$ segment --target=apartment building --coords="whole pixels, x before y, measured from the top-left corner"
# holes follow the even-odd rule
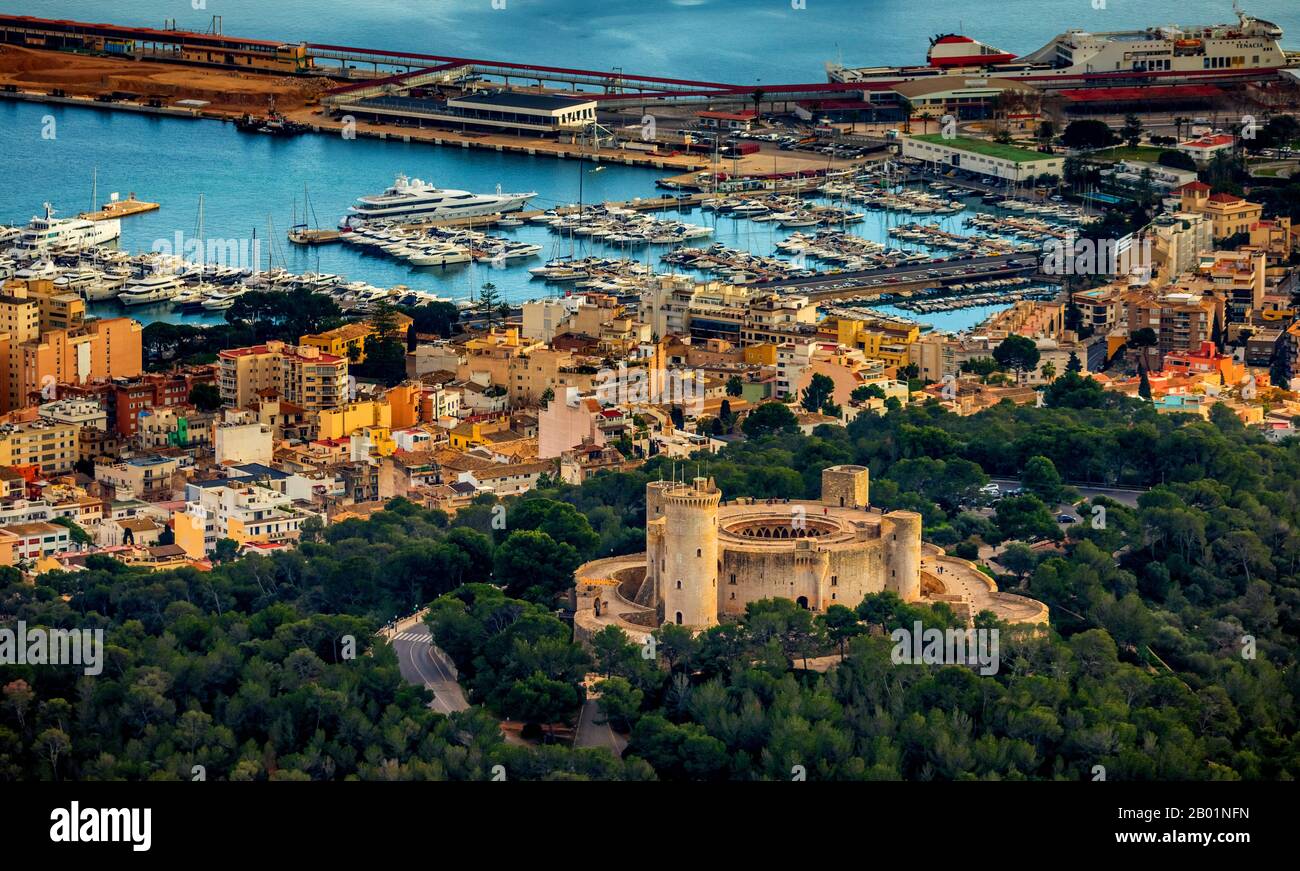
[[[334,408],[348,401],[349,393],[348,358],[323,352],[317,347],[289,345],[277,340],[262,345],[221,351],[218,355],[218,382],[223,403],[229,407],[246,408],[269,391],[309,411]]]
[[[0,565],[14,565],[20,561],[27,561],[39,559],[45,556],[67,550],[70,542],[70,530],[63,525],[40,521],[36,521],[0,527]]]
[[[0,296],[0,411],[11,411],[42,400],[55,399],[59,383],[82,384],[95,380],[138,375],[142,370],[142,326],[128,317],[84,321],[84,312],[78,316],[75,306],[58,294],[41,295],[41,288],[48,289],[48,282],[8,282]]]
[[[316,334],[303,335],[298,342],[301,347],[315,347],[323,353],[344,358],[359,363],[364,361],[366,340],[377,334],[376,327],[368,320],[345,324],[335,329]],[[394,312],[392,316],[393,322],[393,333],[405,341],[406,333],[413,322],[412,318],[399,312]]]
[[[180,458],[157,455],[146,455],[115,462],[110,459],[95,462],[95,480],[114,488],[118,499],[133,498],[155,501],[167,499],[172,496],[176,472],[183,466]]]
[[[38,410],[39,417],[48,421],[75,425],[83,429],[93,429],[106,432],[108,416],[106,411],[100,403],[92,399],[78,399],[68,398],[42,404]]]
[[[218,463],[226,463],[230,462],[271,464],[273,456],[275,440],[273,427],[256,421],[228,421],[214,423],[213,431],[214,460]]]
[[[654,336],[681,335],[700,340],[721,339],[740,347],[765,343],[778,344],[810,336],[816,332],[817,314],[816,305],[807,297],[781,295],[718,282],[697,283],[686,276],[659,276],[640,295],[639,318],[649,326]]]
[[[243,486],[231,484],[200,488],[196,499],[187,503],[185,509],[173,514],[176,544],[182,547],[189,557],[200,559],[211,553],[220,539],[229,538],[242,545],[247,542],[274,542],[296,541],[303,522],[313,514],[296,507],[293,498],[262,486]]]
[[[79,457],[78,436],[80,429],[79,425],[39,419],[27,422],[0,424],[0,466],[38,466],[44,474],[57,474],[71,471]]]
[[[191,391],[199,384],[213,384],[217,378],[213,366],[199,366],[168,373],[146,373],[132,377],[119,377],[82,384],[59,384],[57,391],[60,399],[91,399],[99,403],[106,411],[109,431],[127,438],[135,436],[138,430],[141,413],[150,409],[188,405]]]
[[[1267,258],[1263,250],[1250,247],[1244,247],[1235,251],[1215,251],[1202,254],[1192,275],[1178,284],[1191,290],[1212,293],[1224,301],[1226,321],[1239,324],[1248,320],[1251,314],[1262,309],[1266,290]]]
[[[1159,215],[1141,233],[1142,238],[1151,241],[1153,266],[1160,277],[1167,282],[1195,268],[1201,255],[1213,249],[1213,224],[1206,215],[1195,212],[1180,211],[1175,213]]]
[[[1140,352],[1134,348],[1131,353],[1145,353],[1148,372],[1162,369],[1165,355],[1177,351],[1185,352],[1199,348],[1202,343],[1211,341],[1216,319],[1222,324],[1223,304],[1221,299],[1184,290],[1174,290],[1157,294],[1146,291],[1130,292],[1125,298],[1127,333],[1130,337],[1139,330],[1149,327],[1157,334],[1157,345]]]

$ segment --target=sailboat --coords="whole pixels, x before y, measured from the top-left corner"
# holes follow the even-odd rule
[[[330,241],[338,235],[335,231],[327,231],[321,229],[310,200],[308,188],[304,184],[304,210],[301,223],[297,219],[296,200],[294,204],[294,223],[287,232],[287,238],[291,243],[303,245],[316,245]],[[312,224],[308,224],[309,214]]]

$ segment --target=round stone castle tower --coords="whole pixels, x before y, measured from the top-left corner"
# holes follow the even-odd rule
[[[721,493],[712,480],[697,476],[690,485],[678,484],[670,488],[657,489],[655,496],[662,500],[663,538],[661,565],[658,580],[663,621],[698,629],[716,625],[718,621],[718,514]],[[647,505],[647,522],[658,506]]]
[[[883,515],[881,523],[881,536],[884,546],[885,588],[897,593],[903,601],[912,602],[921,600],[920,570],[922,555],[921,547],[922,515],[913,511],[897,510]]]

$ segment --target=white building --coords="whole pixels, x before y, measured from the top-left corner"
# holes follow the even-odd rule
[[[39,521],[0,526],[0,540],[10,543],[15,560],[33,560],[51,554],[68,550],[70,541],[70,532],[68,528],[59,524]]]
[[[90,399],[78,399],[68,398],[43,404],[38,409],[39,417],[49,421],[76,425],[84,429],[107,430],[107,411],[97,402]]]
[[[1061,177],[1064,171],[1065,156],[1045,154],[1014,146],[960,136],[947,138],[940,134],[905,136],[900,139],[903,157],[919,160],[940,168],[953,168],[1018,183],[1034,179],[1042,175]]]
[[[185,509],[174,514],[176,543],[191,557],[202,558],[213,551],[221,538],[229,538],[241,544],[247,541],[295,541],[302,524],[311,514],[297,508],[289,496],[261,486],[216,486],[200,489],[197,500],[186,503]]]
[[[548,343],[557,335],[564,324],[577,310],[581,297],[567,297],[556,299],[543,299],[526,302],[522,305],[522,325],[521,336],[526,339]]]
[[[1234,135],[1219,133],[1211,133],[1197,138],[1180,142],[1176,147],[1178,151],[1191,157],[1198,165],[1203,166],[1211,162],[1218,153],[1231,152],[1236,142]]]
[[[271,464],[273,456],[275,439],[273,427],[260,423],[222,422],[214,425],[213,441],[216,463],[252,463]]]

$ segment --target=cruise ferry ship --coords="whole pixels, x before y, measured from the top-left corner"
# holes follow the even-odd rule
[[[905,67],[846,68],[836,64],[827,64],[829,81],[882,86],[940,75],[972,75],[1021,80],[1048,90],[1084,87],[1126,86],[1148,84],[1214,83],[1260,79],[1288,66],[1287,56],[1280,44],[1283,34],[1281,27],[1238,11],[1235,24],[1154,27],[1134,31],[1092,32],[1072,28],[1030,54],[1017,56],[959,34],[941,34],[932,40],[925,66]]]
[[[442,189],[419,179],[400,174],[392,185],[381,194],[359,198],[340,223],[340,227],[345,229],[376,221],[413,222],[479,216],[514,211],[522,208],[536,193],[502,193],[499,188],[495,194],[476,194],[462,190]]]
[[[21,259],[33,259],[53,252],[68,251],[94,246],[117,240],[121,234],[121,219],[93,221],[76,218],[62,219],[54,217],[54,210],[50,203],[44,203],[44,216],[34,216],[26,227],[11,242],[10,254]]]

